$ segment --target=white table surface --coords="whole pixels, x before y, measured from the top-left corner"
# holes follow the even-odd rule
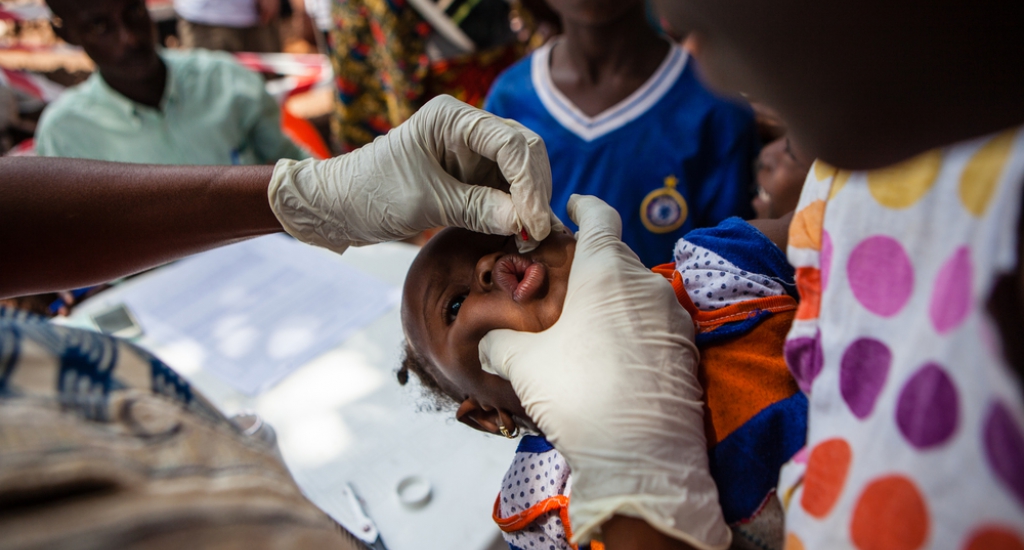
[[[253,409],[275,428],[284,459],[307,497],[331,515],[346,506],[337,489],[349,481],[366,503],[367,514],[375,521],[389,550],[482,550],[504,546],[490,514],[501,480],[512,459],[516,442],[476,432],[454,421],[453,414],[419,411],[424,402],[415,384],[402,388],[395,378],[403,340],[398,309],[393,309],[345,341],[303,366],[270,390],[256,397],[245,396],[200,367],[170,353],[166,360],[227,415]],[[399,287],[418,248],[398,243],[350,249],[342,258],[346,263]],[[414,511],[397,502],[396,484],[408,475],[418,475],[431,482],[433,495],[429,505]],[[148,284],[145,274],[105,292],[80,305],[68,324],[84,324],[90,313],[119,302],[119,295],[129,286]],[[161,357],[162,344],[143,337],[137,343]]]

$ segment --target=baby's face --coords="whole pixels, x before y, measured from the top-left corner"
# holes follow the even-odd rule
[[[440,370],[438,383],[449,393],[464,399],[471,397],[488,406],[498,407],[525,418],[526,414],[508,381],[482,371],[478,351],[479,341],[492,329],[506,329],[538,333],[552,326],[559,319],[564,301],[576,241],[568,232],[553,234],[531,253],[519,254],[513,237],[485,235],[460,229],[447,229],[439,233],[426,244],[413,263],[407,276],[403,294],[402,317],[403,327],[410,345]]]
[[[788,138],[780,138],[763,147],[756,162],[756,175],[759,193],[752,202],[759,219],[771,219],[778,218],[794,210],[798,204],[804,181],[810,168],[810,162],[805,160],[793,148]]]

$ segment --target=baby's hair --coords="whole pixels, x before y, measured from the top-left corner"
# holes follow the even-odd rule
[[[409,343],[405,342],[401,366],[396,373],[398,381],[403,386],[408,383],[410,373],[416,374],[424,390],[424,396],[428,402],[428,407],[436,411],[442,411],[457,408],[460,401],[447,392],[440,384],[434,374],[436,367],[414,349]]]

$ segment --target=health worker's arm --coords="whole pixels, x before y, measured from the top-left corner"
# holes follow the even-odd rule
[[[348,246],[398,240],[438,226],[456,226],[488,233],[510,235],[526,230],[529,239],[517,238],[521,250],[530,250],[559,223],[550,210],[551,180],[546,150],[540,138],[516,123],[490,115],[445,95],[429,102],[402,125],[357,151],[327,160],[281,161],[274,167],[181,167],[120,164],[68,159],[0,159],[0,245],[4,268],[0,283],[0,297],[75,288],[110,280],[223,244],[284,229],[301,241],[343,252]]]
[[[191,167],[127,164],[60,158],[7,158],[0,158],[0,255],[4,268],[0,283],[0,298],[73,288],[101,283],[224,244],[282,230],[266,198],[273,167]]]

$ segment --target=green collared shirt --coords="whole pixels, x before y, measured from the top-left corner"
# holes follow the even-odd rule
[[[227,54],[198,50],[187,52],[164,50],[160,54],[168,70],[166,89],[158,110],[132,101],[111,88],[97,71],[85,82],[69,90],[44,110],[36,134],[36,150],[39,155],[140,163],[205,165],[254,164],[272,163],[282,158],[302,159],[310,156],[282,135],[279,106],[266,92],[262,77],[238,64]]]

